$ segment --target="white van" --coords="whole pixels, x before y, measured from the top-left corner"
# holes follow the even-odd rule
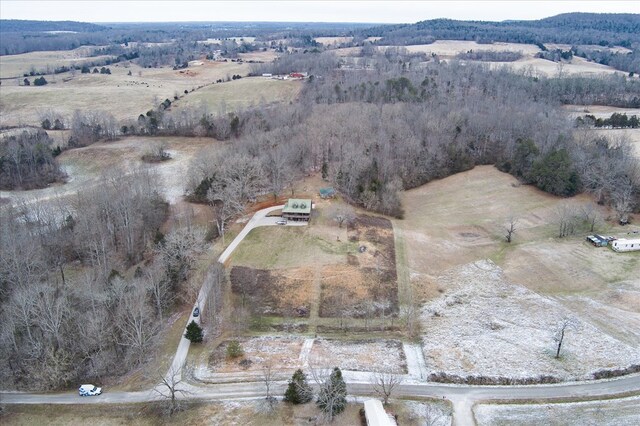
[[[82,385],[81,385],[78,391],[80,396],[93,396],[100,395],[102,392],[102,388],[94,386],[95,385],[89,384],[84,384]]]

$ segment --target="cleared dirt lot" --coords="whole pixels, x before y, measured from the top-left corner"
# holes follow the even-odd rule
[[[205,61],[203,65],[191,67],[185,70],[173,70],[169,68],[141,68],[135,65],[117,64],[110,66],[112,74],[75,74],[67,73],[45,76],[49,84],[42,86],[20,86],[22,79],[5,80],[0,87],[0,125],[5,126],[28,124],[40,126],[39,111],[46,109],[52,109],[66,116],[71,116],[75,110],[109,111],[117,120],[134,119],[168,98],[173,101],[175,95],[183,96],[185,92],[212,83],[219,79],[225,80],[235,74],[246,75],[249,70],[249,64],[233,62],[215,62]]]
[[[627,425],[636,425],[640,423],[640,397],[634,397],[601,401],[549,404],[524,404],[520,405],[510,404],[480,404],[474,407],[474,415],[479,426],[487,426],[516,425],[520,426],[555,425],[577,426],[588,425],[608,425],[612,426]]]

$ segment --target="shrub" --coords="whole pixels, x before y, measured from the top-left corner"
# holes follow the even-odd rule
[[[244,355],[244,352],[240,344],[237,340],[232,340],[234,341],[230,341],[227,347],[226,353],[228,358],[233,359],[238,358]]]

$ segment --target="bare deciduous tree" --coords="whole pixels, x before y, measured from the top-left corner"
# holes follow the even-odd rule
[[[274,406],[276,401],[277,401],[275,397],[271,395],[271,389],[274,383],[275,379],[275,374],[272,362],[267,360],[263,365],[261,372],[261,378],[263,383],[265,387],[265,399],[269,410],[272,410]]]
[[[374,391],[377,394],[383,399],[383,404],[387,405],[389,399],[398,386],[402,383],[402,378],[400,375],[389,372],[389,371],[380,370],[373,373],[370,380]]]
[[[188,375],[188,367],[185,367],[177,369],[172,366],[166,374],[160,378],[160,383],[152,390],[167,402],[167,411],[170,416],[181,409],[180,403],[178,399],[180,395],[184,396],[190,394],[182,385],[184,380],[183,375]]]
[[[506,233],[505,238],[507,243],[511,243],[512,241],[513,235],[516,231],[516,226],[518,222],[517,218],[513,216],[510,216],[507,221],[506,228]]]
[[[344,223],[349,224],[355,217],[355,212],[350,206],[346,205],[339,205],[333,209],[332,215],[334,219],[338,224],[340,229]]]
[[[555,330],[554,335],[554,340],[557,344],[555,359],[560,357],[561,348],[567,331],[572,330],[577,330],[579,324],[576,318],[570,317],[563,317],[558,323]]]

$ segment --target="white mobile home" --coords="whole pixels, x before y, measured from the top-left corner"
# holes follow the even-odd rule
[[[610,243],[613,250],[620,252],[635,251],[640,251],[640,238],[638,239],[619,239],[615,240]]]

